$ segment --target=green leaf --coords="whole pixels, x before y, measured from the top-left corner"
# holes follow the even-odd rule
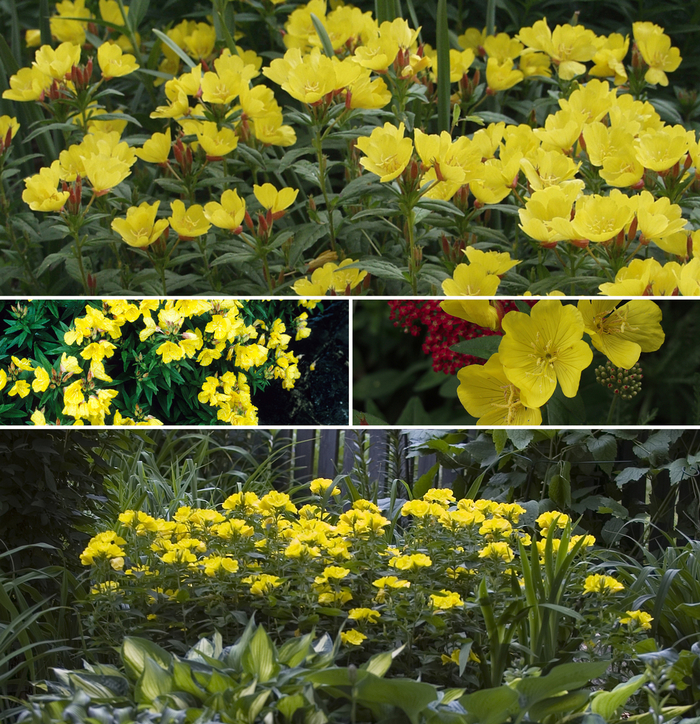
[[[176,660],[173,663],[173,688],[178,691],[186,692],[194,696],[201,701],[204,694],[204,690],[193,679],[191,667],[182,661]]]
[[[265,683],[278,673],[279,667],[276,661],[276,650],[269,636],[263,627],[259,626],[252,638],[248,647],[243,657],[242,663],[244,670],[255,675],[261,683]]]
[[[615,477],[615,481],[618,488],[621,488],[630,482],[639,480],[643,476],[649,472],[650,468],[646,467],[645,468],[627,467]]]
[[[520,695],[521,704],[526,710],[539,701],[549,698],[559,693],[584,686],[589,680],[603,675],[610,665],[610,661],[597,661],[593,662],[577,662],[564,664],[556,667],[546,676],[525,678],[514,685]]]
[[[146,659],[149,657],[164,668],[168,668],[171,664],[172,658],[171,654],[149,640],[138,637],[125,637],[122,644],[121,655],[123,661],[128,675],[135,679],[141,676],[144,670]]]
[[[162,668],[160,664],[147,655],[144,662],[144,668],[140,678],[137,682],[134,691],[134,697],[139,704],[150,704],[158,697],[167,695],[172,692],[173,676],[169,672]]]
[[[501,335],[493,335],[489,336],[478,337],[460,342],[450,347],[452,351],[476,357],[487,360],[497,352],[502,339]]]
[[[428,414],[424,407],[421,399],[417,396],[412,396],[408,401],[397,419],[396,424],[401,425],[416,425],[425,424],[428,419]]]
[[[335,54],[332,43],[324,26],[319,18],[314,13],[310,13],[311,20],[320,39],[325,54],[330,58],[335,57]]]
[[[492,433],[492,437],[496,451],[500,455],[502,452],[508,439],[508,431],[496,429]]]
[[[431,468],[418,478],[414,484],[412,493],[414,498],[420,498],[431,488],[440,469],[440,463],[435,463]]]
[[[176,54],[190,69],[195,67],[194,61],[171,39],[164,33],[153,27],[152,32]]]
[[[526,429],[521,430],[516,428],[507,430],[509,438],[517,450],[524,450],[534,438],[534,430]]]
[[[478,724],[501,724],[508,720],[510,716],[517,713],[520,709],[518,702],[518,694],[513,688],[505,686],[494,688],[486,689],[461,697],[458,702],[466,709],[468,713],[476,717]]]
[[[585,706],[590,697],[590,692],[584,689],[566,693],[562,695],[549,698],[539,702],[531,707],[528,713],[529,719],[533,721],[542,721],[544,717],[555,714],[571,714],[580,710]]]
[[[591,710],[595,713],[599,714],[607,721],[611,721],[619,708],[623,706],[632,695],[635,694],[647,679],[647,673],[642,673],[631,678],[627,681],[617,685],[613,690],[609,691],[596,692],[591,703]]]
[[[281,646],[278,652],[278,658],[279,662],[291,668],[298,666],[304,661],[310,650],[314,636],[312,632],[302,637],[291,639]]]
[[[361,666],[361,668],[378,677],[383,677],[389,669],[393,661],[404,649],[406,645],[404,645],[392,651],[384,652],[374,655],[370,660]]]
[[[383,679],[368,673],[356,687],[358,703],[379,704],[387,704],[402,709],[413,723],[419,722],[419,715],[429,704],[437,699],[436,687],[429,684],[409,679]]]

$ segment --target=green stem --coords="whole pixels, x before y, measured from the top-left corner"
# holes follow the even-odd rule
[[[317,126],[315,138],[313,143],[317,153],[317,158],[319,166],[319,182],[324,199],[329,226],[329,230],[332,251],[336,251],[336,238],[333,220],[333,213],[327,187],[326,163],[326,159],[323,153],[323,136]]]
[[[74,253],[77,260],[84,292],[86,294],[90,293],[82,255],[82,243],[88,237],[81,238],[79,232],[75,231],[73,233],[75,241]]]
[[[417,295],[417,262],[415,256],[415,232],[413,220],[414,219],[412,205],[407,210],[406,216],[408,251],[408,264],[411,287],[413,295]]]
[[[618,399],[618,395],[614,395],[612,399],[608,414],[606,421],[606,424],[611,424],[613,417],[613,413],[616,407],[617,401]]]

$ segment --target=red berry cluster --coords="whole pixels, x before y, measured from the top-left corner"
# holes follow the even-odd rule
[[[405,332],[417,337],[422,332],[419,323],[425,325],[427,332],[422,347],[423,352],[431,357],[433,369],[438,372],[442,371],[446,374],[454,374],[463,367],[473,364],[482,364],[482,359],[473,356],[457,353],[449,348],[461,341],[483,336],[501,335],[502,334],[452,316],[443,311],[440,305],[440,300],[393,300],[388,302],[391,309],[390,318],[396,327],[403,327]],[[513,302],[503,302],[504,312],[518,309]]]

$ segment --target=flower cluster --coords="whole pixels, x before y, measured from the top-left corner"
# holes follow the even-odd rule
[[[38,398],[30,418],[35,425],[47,425],[47,419],[58,424],[125,425],[159,425],[166,422],[149,413],[149,408],[167,411],[177,404],[201,409],[203,418],[231,425],[257,425],[258,419],[251,392],[279,379],[284,389],[291,390],[300,376],[299,359],[289,345],[310,335],[309,312],[290,308],[288,303],[276,303],[196,299],[133,301],[105,299],[99,305],[87,304],[84,316],[75,316],[69,328],[59,334],[58,357],[54,363],[41,354],[37,360],[13,357],[8,369],[0,369],[0,390],[8,386],[8,396],[25,399],[33,392]],[[165,406],[155,405],[159,395],[166,394]],[[216,412],[205,413],[207,406]],[[305,302],[312,309],[316,303]]]
[[[32,239],[60,233],[67,242],[57,257],[86,293],[140,289],[288,293],[323,295],[358,291],[436,293],[443,281],[445,293],[493,295],[505,273],[507,292],[551,292],[559,282],[615,294],[698,294],[700,263],[695,261],[699,230],[683,209],[683,199],[699,187],[697,132],[665,122],[647,99],[648,86],[665,86],[682,59],[663,28],[650,22],[634,22],[631,35],[598,35],[582,24],[550,26],[544,18],[512,35],[468,29],[449,53],[450,97],[440,98],[438,51],[419,41],[420,30],[401,17],[380,23],[370,13],[345,4],[329,9],[325,0],[314,0],[293,9],[281,3],[256,6],[231,28],[221,7],[207,20],[184,19],[163,30],[143,27],[144,15],[115,0],[64,0],[49,21],[53,44],[41,43],[39,30],[26,33],[35,57],[10,78],[5,100],[37,104],[49,123],[32,130],[45,145],[46,166],[25,178],[20,196],[30,209],[62,223],[34,222]],[[261,27],[278,28],[282,57],[244,47]],[[491,210],[506,205],[521,222],[507,234],[487,234]],[[482,275],[470,252],[497,249],[505,256],[498,272]],[[470,133],[487,98],[513,122],[491,122]],[[0,165],[6,162],[18,124],[0,120]],[[45,135],[55,122],[64,130],[65,150],[53,155]],[[434,133],[436,101],[447,100],[453,121]],[[551,111],[542,119],[539,112],[552,86]],[[291,99],[294,109],[283,113],[281,99]],[[468,253],[470,265],[459,264],[462,250]],[[138,119],[150,118],[146,135]],[[385,120],[390,106],[396,119]]]
[[[233,493],[218,508],[179,507],[171,516],[157,517],[134,509],[122,512],[114,528],[95,535],[82,554],[82,564],[91,567],[92,601],[88,606],[90,627],[139,626],[137,618],[170,633],[184,624],[176,623],[183,604],[219,621],[217,626],[235,626],[241,612],[276,621],[277,632],[318,628],[334,633],[339,621],[347,624],[341,639],[346,646],[375,648],[392,639],[416,640],[444,654],[465,643],[469,632],[475,636],[472,605],[481,581],[510,590],[512,574],[520,575],[521,556],[535,555],[544,566],[549,555],[557,555],[562,543],[581,564],[573,567],[563,600],[583,601],[595,614],[595,626],[601,604],[605,603],[613,617],[626,611],[618,601],[624,588],[606,583],[613,578],[591,573],[596,538],[587,534],[572,535],[572,522],[568,515],[552,510],[523,525],[526,509],[517,503],[464,499],[457,501],[451,489],[429,489],[421,498],[404,502],[393,524],[378,506],[364,498],[343,506],[338,483],[329,479],[316,479],[309,484],[309,494],[296,502],[286,493],[273,490],[260,496],[250,490]],[[482,655],[487,643],[482,639],[478,648]]]
[[[578,391],[581,374],[593,361],[593,352],[582,335],[587,334],[593,347],[603,353],[614,366],[629,370],[638,362],[641,353],[658,350],[664,341],[660,307],[650,300],[637,300],[621,304],[615,300],[604,301],[580,300],[577,305],[563,304],[558,300],[541,300],[532,307],[530,314],[518,311],[508,312],[499,323],[504,333],[497,350],[483,366],[470,365],[458,373],[460,384],[458,392],[460,400],[469,413],[479,418],[478,425],[539,425],[542,421],[540,409],[553,395],[558,385],[565,397],[574,397]],[[485,306],[495,302],[464,301],[442,302],[444,310],[451,312],[457,304],[460,316],[483,324]]]

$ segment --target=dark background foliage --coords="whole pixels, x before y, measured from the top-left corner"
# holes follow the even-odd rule
[[[353,361],[355,422],[359,421],[362,413],[370,424],[428,425],[445,424],[457,425],[474,424],[475,420],[468,415],[457,398],[458,377],[433,371],[430,358],[421,351],[422,336],[412,337],[393,325],[388,304],[384,301],[363,300],[354,307],[354,354]],[[570,400],[558,391],[547,407],[549,416],[542,422],[554,425],[577,424],[689,425],[700,423],[700,332],[700,305],[691,299],[656,300],[662,310],[666,340],[658,352],[643,354],[640,359],[644,376],[641,393],[630,401],[619,401],[609,421],[608,414],[613,396],[595,380],[595,368],[607,361],[601,353],[595,352],[593,364],[583,372],[578,395]]]
[[[46,549],[27,549],[14,557],[17,567],[45,564],[48,557],[55,563],[63,556],[74,564],[88,536],[80,530],[98,510],[102,501],[104,476],[112,469],[103,457],[115,440],[108,431],[99,436],[87,435],[80,431],[27,430],[4,430],[0,436],[0,468],[4,477],[0,486],[0,544],[4,550],[30,544],[45,543],[55,547],[56,551],[53,555]]]

